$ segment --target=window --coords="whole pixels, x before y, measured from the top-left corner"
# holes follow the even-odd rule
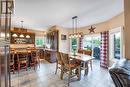
[[[92,50],[92,37],[90,36],[86,36],[88,35],[84,36],[83,43],[83,49],[90,50]]]
[[[36,46],[43,46],[44,44],[44,38],[39,38],[41,37],[35,39],[36,44],[35,42]]]
[[[109,50],[110,48],[109,53],[110,59],[121,59],[123,56],[123,45],[122,32],[122,28],[120,27],[113,29],[109,31],[109,38],[110,36],[109,41],[109,47],[110,45]]]
[[[100,34],[94,34],[92,35],[85,35],[83,39],[83,49],[88,50],[92,50],[92,54],[95,58],[100,59],[100,48],[101,42],[101,38]]]
[[[114,35],[114,58],[119,59],[120,59],[120,42],[121,36],[120,32],[116,33]]]
[[[77,50],[77,38],[72,38],[71,41],[71,51],[73,51]]]

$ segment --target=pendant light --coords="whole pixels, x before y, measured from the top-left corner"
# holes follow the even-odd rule
[[[21,29],[23,29],[23,22],[25,21],[21,21]],[[23,39],[24,35],[22,34],[21,33],[19,37],[22,37]]]
[[[12,36],[13,37],[18,37],[18,35],[14,33]]]
[[[77,16],[73,16],[75,17],[72,17],[72,23],[73,27],[72,25],[73,31],[73,33],[69,35],[69,38],[81,38],[82,34],[83,33],[79,32],[81,33],[77,32],[77,21],[78,17]]]
[[[30,35],[26,35],[26,38],[30,38]]]
[[[22,34],[21,33],[19,37],[22,37],[23,39],[24,35]]]

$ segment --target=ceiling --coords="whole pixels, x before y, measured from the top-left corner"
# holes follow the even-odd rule
[[[25,28],[29,28],[37,30],[44,30],[51,26],[56,25],[57,25],[70,28],[72,25],[72,19],[70,19],[74,16],[78,16],[78,26],[81,27],[90,25],[108,20],[113,17],[123,12],[123,0],[15,0],[15,12],[13,18],[13,25],[19,27],[21,27],[21,22],[19,21],[24,21],[23,25]]]

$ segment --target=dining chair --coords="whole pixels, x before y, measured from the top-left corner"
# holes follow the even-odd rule
[[[9,59],[10,71],[14,71],[12,72],[15,73],[15,61],[14,63],[15,52],[14,51],[10,51],[10,58]]]
[[[62,80],[63,78],[64,73],[67,73],[68,75],[68,87],[72,77],[77,76],[79,81],[81,77],[81,72],[80,67],[81,69],[80,64],[75,63],[71,62],[73,60],[70,61],[69,55],[64,53],[61,53],[61,58],[63,62],[64,65],[62,70],[61,71]],[[75,71],[75,72],[74,73],[74,71]],[[76,71],[77,71],[77,72],[76,73]]]
[[[35,71],[35,69],[38,65],[40,69],[40,57],[39,50],[37,49],[34,50],[32,50],[31,53],[31,62],[30,66],[32,67],[33,65],[34,69]]]
[[[18,68],[18,72],[20,72],[21,68],[27,69],[26,70],[27,72],[28,63],[28,59],[27,61],[28,55],[28,53],[26,52],[18,52],[16,53],[17,55],[17,60]]]
[[[55,74],[57,74],[57,71],[59,68],[60,70],[63,65],[63,62],[61,58],[61,53],[60,52],[56,52],[56,69]]]
[[[90,50],[83,50],[83,54],[91,56],[92,55],[92,51]],[[91,59],[88,63],[90,64],[91,69],[92,71],[92,61]]]
[[[83,50],[82,49],[78,49],[78,53],[83,54]]]

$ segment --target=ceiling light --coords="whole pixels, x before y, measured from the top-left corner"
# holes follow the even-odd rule
[[[81,38],[82,33],[80,32],[81,33],[77,32],[77,18],[79,17],[75,16],[73,18],[72,16],[72,21],[73,29],[73,33],[69,35],[69,38]]]

